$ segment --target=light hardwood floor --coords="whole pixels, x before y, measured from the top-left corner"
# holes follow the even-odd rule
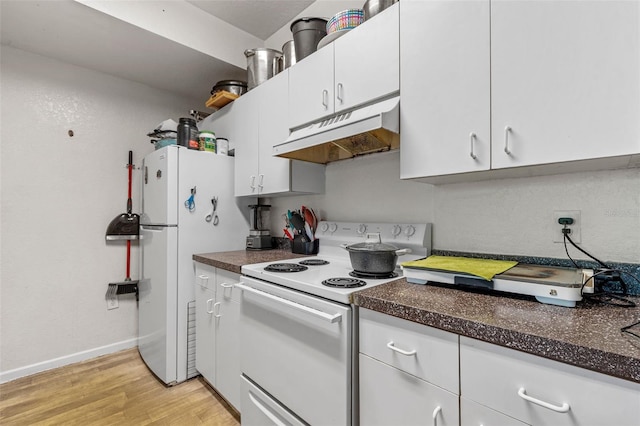
[[[209,425],[232,426],[239,425],[237,414],[199,377],[168,388],[151,373],[141,359],[136,349],[130,349],[83,362],[48,371],[0,385],[0,424],[4,426],[11,425],[193,425]]]

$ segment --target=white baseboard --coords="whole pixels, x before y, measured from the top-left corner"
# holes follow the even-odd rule
[[[0,383],[5,383],[16,379],[52,369],[83,361],[104,355],[135,347],[137,346],[137,337],[107,345],[45,361],[7,371],[0,372]]]

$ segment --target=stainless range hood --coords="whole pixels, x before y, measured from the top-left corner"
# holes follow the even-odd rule
[[[399,148],[399,109],[400,97],[395,97],[348,112],[335,115],[296,130],[292,131],[288,139],[282,143],[273,147],[273,155],[293,159],[323,164],[370,153],[386,151]]]

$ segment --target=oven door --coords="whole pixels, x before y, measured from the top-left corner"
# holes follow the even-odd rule
[[[242,276],[240,284],[235,286],[242,290],[241,305],[241,372],[261,388],[277,402],[307,423],[321,425],[351,425],[352,375],[352,311],[350,306],[340,304],[251,278]],[[245,419],[245,412],[242,406],[243,423],[254,424],[252,419]]]

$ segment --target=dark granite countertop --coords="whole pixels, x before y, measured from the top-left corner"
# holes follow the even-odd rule
[[[640,307],[630,308],[620,308],[582,302],[575,309],[543,304],[529,298],[471,292],[437,286],[410,284],[404,279],[398,280],[357,292],[353,295],[353,302],[358,306],[466,336],[640,383],[640,339],[621,333],[620,328],[640,320]],[[287,250],[276,249],[261,251],[246,250],[198,254],[193,254],[193,260],[239,274],[243,265],[305,257]],[[634,301],[640,306],[640,297],[634,297]]]
[[[243,265],[274,261],[304,257],[308,257],[308,255],[295,254],[288,250],[274,249],[272,250],[245,250],[196,254],[192,256],[193,260],[205,264],[230,271],[239,274]]]
[[[575,309],[543,304],[529,298],[472,292],[438,286],[410,284],[404,278],[354,293],[354,303],[358,306],[448,331],[581,367],[640,383],[640,339],[621,332],[620,328],[640,320],[640,307],[623,308],[581,301]],[[640,306],[640,297],[633,297],[633,301]]]

